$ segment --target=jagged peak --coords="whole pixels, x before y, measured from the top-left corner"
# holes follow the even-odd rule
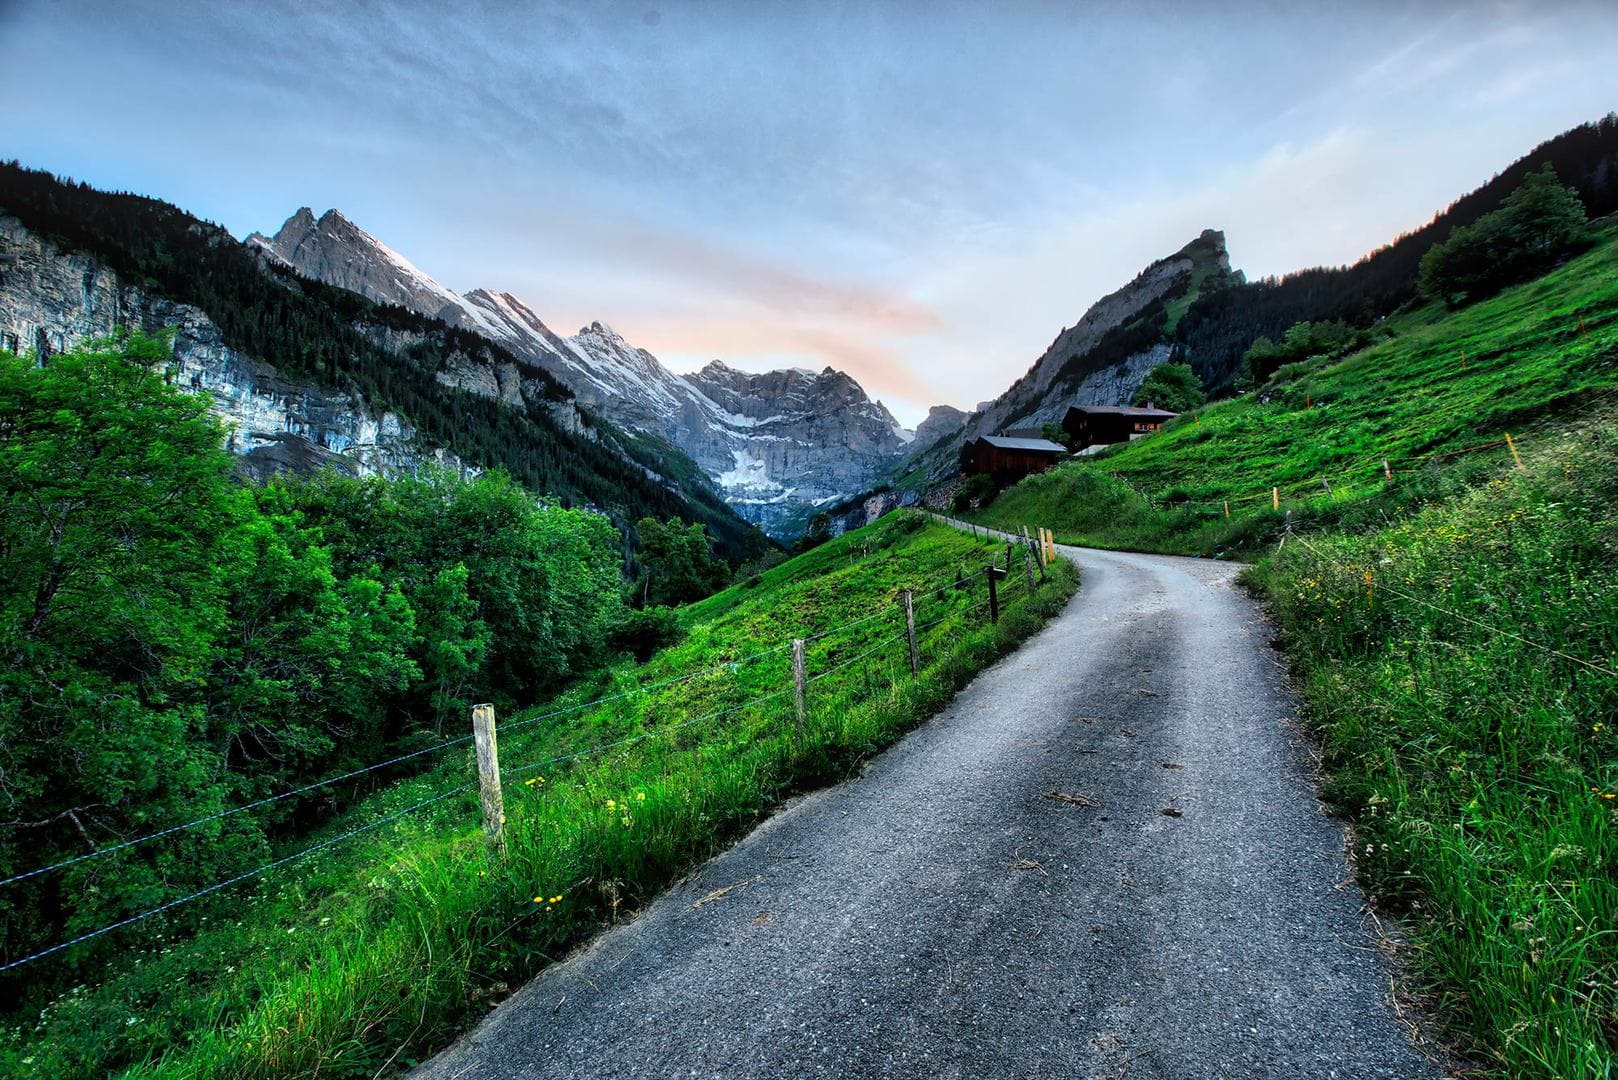
[[[576,336],[581,337],[591,336],[627,346],[626,340],[609,325],[599,320],[594,320],[588,325],[580,329]]]

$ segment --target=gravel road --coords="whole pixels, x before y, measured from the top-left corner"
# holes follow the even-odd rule
[[[861,777],[796,801],[630,921],[541,975],[419,1072],[431,1078],[707,1076],[1126,1077],[1430,1077],[1438,1074],[1412,1047],[1389,1002],[1390,972],[1369,933],[1344,855],[1345,829],[1321,813],[1270,631],[1251,601],[1233,585],[1236,566],[1208,561],[1062,548],[1083,569],[1084,587],[1062,615],[1015,653],[979,676],[947,709],[876,759]]]

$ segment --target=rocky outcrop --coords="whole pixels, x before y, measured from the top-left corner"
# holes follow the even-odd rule
[[[228,426],[226,447],[240,456],[244,471],[261,478],[282,469],[309,471],[327,464],[358,473],[410,470],[429,460],[462,469],[453,455],[420,444],[413,429],[392,411],[377,411],[350,395],[285,381],[270,367],[227,346],[217,325],[197,308],[173,302],[127,282],[97,260],[81,253],[63,251],[32,233],[15,217],[0,216],[0,344],[14,351],[44,344],[48,352],[66,351],[89,339],[110,336],[121,326],[153,333],[175,327],[173,381],[211,396],[214,410]]]
[[[488,337],[525,363],[541,368],[570,389],[581,404],[619,426],[664,437],[692,457],[741,516],[773,532],[788,533],[813,510],[868,488],[908,451],[913,437],[850,377],[830,368],[818,373],[793,370],[748,375],[715,361],[698,373],[683,377],[668,370],[651,352],[634,346],[603,322],[594,322],[568,338],[555,334],[526,303],[507,292],[479,288],[458,296],[333,209],[317,219],[302,208],[272,238],[254,234],[248,241],[305,276],[355,291],[375,301],[397,304]],[[521,371],[475,367],[441,372],[440,379],[479,394],[510,401],[520,392]],[[935,426],[945,426],[955,410],[946,410]]]
[[[931,407],[927,417],[916,427],[914,435],[914,446],[918,449],[924,449],[941,438],[952,435],[961,430],[970,414],[964,411],[948,405],[939,405]]]

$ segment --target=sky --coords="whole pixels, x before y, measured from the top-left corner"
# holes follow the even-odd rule
[[[830,365],[849,372],[909,424],[940,402],[968,408],[1003,391],[1089,305],[1209,227],[1225,230],[1233,263],[1251,278],[1352,261],[1433,215],[1543,140],[1618,107],[1618,5],[1555,3],[1031,3],[790,2],[505,4],[0,0],[0,156],[106,187],[158,196],[242,235],[273,231],[299,207],[336,208],[451,288],[512,291],[562,334],[600,319],[680,372],[716,359],[747,370]]]

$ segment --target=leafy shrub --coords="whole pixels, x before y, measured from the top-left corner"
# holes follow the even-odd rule
[[[1175,412],[1185,412],[1205,404],[1206,396],[1202,381],[1188,364],[1167,362],[1156,366],[1149,372],[1134,396],[1133,405],[1140,406],[1150,403],[1159,408]]]
[[[953,506],[958,513],[975,508],[982,508],[990,505],[998,492],[993,479],[989,474],[979,473],[967,478],[954,497]]]

